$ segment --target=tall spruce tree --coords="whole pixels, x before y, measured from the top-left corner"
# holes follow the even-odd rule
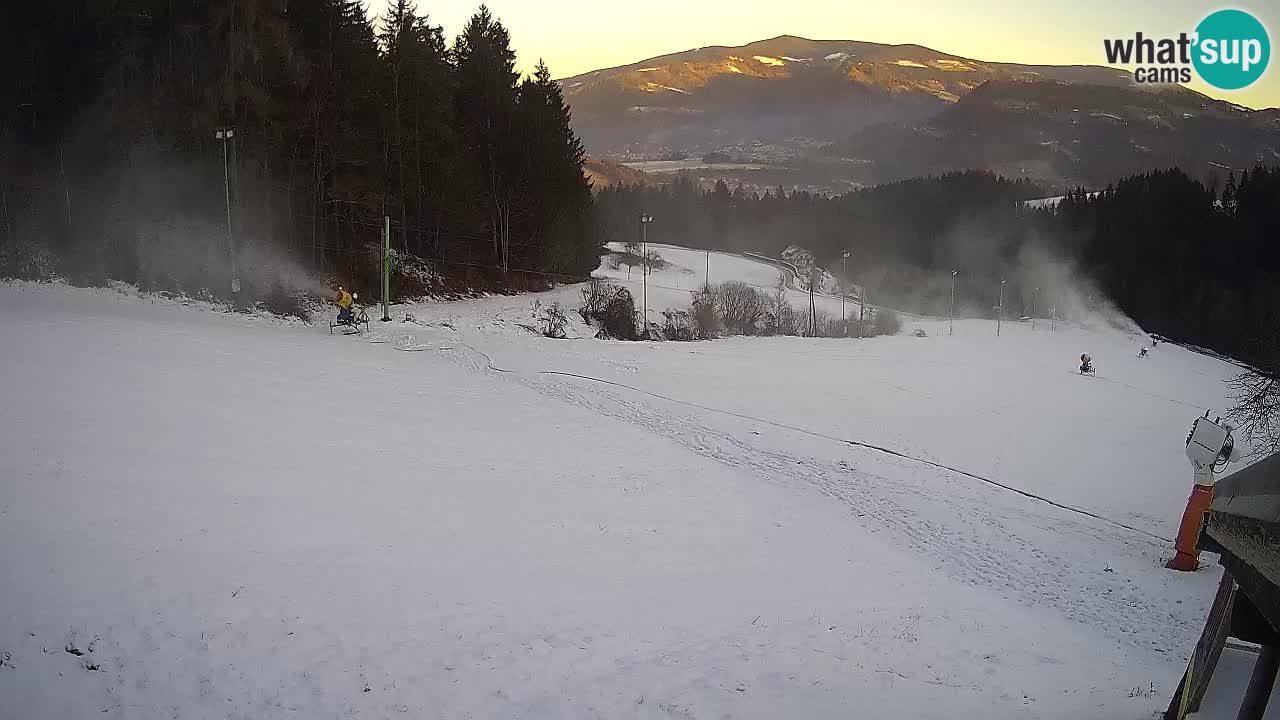
[[[426,18],[417,16],[414,4],[406,0],[397,0],[382,22],[380,36],[387,72],[391,78],[392,93],[388,107],[390,139],[394,141],[394,150],[388,154],[388,175],[394,183],[395,202],[399,209],[405,247],[418,255],[439,256],[449,207],[451,182],[445,181],[458,175],[457,144],[453,126],[453,75],[441,27],[431,25]]]
[[[558,83],[553,80],[545,63],[539,61],[533,75],[520,84],[518,98],[518,116],[523,156],[521,171],[523,234],[520,252],[524,260],[565,273],[582,274],[594,269],[598,262],[600,245],[591,239],[591,198],[590,189],[582,169],[585,152],[570,123],[571,115]]]
[[[490,241],[490,252],[484,259],[494,262],[506,270],[510,265],[511,231],[512,215],[519,197],[519,150],[516,130],[516,87],[515,56],[507,29],[482,5],[457,38],[452,51],[456,68],[455,115],[458,124],[463,160],[472,170],[464,187],[478,210],[483,228]]]

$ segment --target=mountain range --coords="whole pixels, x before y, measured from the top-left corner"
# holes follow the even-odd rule
[[[1253,110],[1173,85],[1139,85],[1128,71],[1113,67],[1032,65],[980,61],[918,46],[783,36],[736,47],[705,47],[575,76],[560,82],[574,113],[574,126],[592,156],[622,162],[686,159],[705,178],[719,176],[757,186],[783,184],[831,191],[953,169],[978,168],[1031,179],[1053,189],[1077,185],[1098,186],[1133,172],[1174,165],[1205,177],[1263,162],[1280,162],[1280,109]]]

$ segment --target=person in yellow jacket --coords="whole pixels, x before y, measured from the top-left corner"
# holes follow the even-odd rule
[[[336,298],[336,302],[339,308],[338,319],[338,323],[349,323],[353,322],[352,308],[355,297],[340,286],[337,291]]]

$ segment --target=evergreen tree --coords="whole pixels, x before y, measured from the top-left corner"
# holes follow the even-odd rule
[[[0,55],[12,71],[0,77],[0,90],[15,101],[0,106],[0,225],[5,243],[37,242],[61,253],[63,273],[99,282],[108,276],[169,289],[227,291],[228,251],[220,128],[234,128],[234,139],[226,143],[232,222],[239,255],[272,243],[343,277],[355,272],[366,244],[376,241],[383,215],[391,215],[397,248],[443,260],[438,269],[478,283],[470,265],[501,265],[584,274],[595,262],[590,196],[581,173],[582,150],[569,127],[568,108],[545,67],[529,81],[522,101],[508,31],[482,6],[450,51],[441,29],[420,16],[412,0],[397,0],[373,28],[359,0],[191,0],[131,0],[126,4],[67,0],[55,3],[23,3],[1,12]],[[260,296],[264,283],[242,262],[248,295]]]
[[[420,255],[440,256],[442,238],[447,231],[444,224],[451,202],[459,202],[460,198],[451,197],[445,178],[456,177],[459,163],[456,136],[453,129],[453,77],[442,29],[417,16],[414,4],[408,0],[397,0],[382,20],[379,38],[391,87],[386,131],[389,147],[386,170],[396,189],[394,194],[404,232],[401,238],[407,249]]]
[[[982,172],[961,172],[862,189],[831,198],[777,189],[757,198],[730,190],[720,181],[704,193],[690,177],[677,177],[668,188],[620,188],[601,196],[596,206],[607,240],[634,238],[636,214],[647,211],[660,218],[661,238],[678,244],[729,250],[747,249],[775,255],[793,242],[813,252],[822,265],[834,265],[844,249],[853,249],[852,279],[889,304],[923,312],[946,312],[947,293],[937,291],[952,268],[960,267],[968,281],[958,289],[960,307],[990,308],[992,290],[1003,276],[1009,278],[1008,297],[1029,296],[1037,280],[1020,276],[1022,251],[1036,247],[1074,263],[1080,275],[1095,281],[1109,298],[1146,329],[1259,361],[1270,354],[1262,340],[1280,334],[1280,314],[1273,311],[1280,264],[1280,214],[1273,212],[1280,200],[1280,171],[1259,166],[1244,174],[1238,185],[1230,176],[1223,194],[1234,211],[1218,204],[1213,189],[1174,169],[1135,175],[1095,193],[1072,187],[1057,206],[1043,211],[1020,207],[1020,201],[1044,194],[1024,180],[1012,181]],[[1041,293],[1040,308],[1051,306],[1056,300]]]
[[[491,253],[487,258],[505,269],[509,267],[511,222],[518,198],[518,136],[515,131],[516,91],[515,55],[506,29],[483,4],[457,37],[452,51],[457,73],[455,110],[465,164],[474,169],[466,189],[474,201],[491,242]]]
[[[1221,202],[1224,211],[1230,214],[1234,214],[1237,207],[1237,186],[1234,171],[1230,171],[1227,182],[1222,194]]]
[[[551,77],[549,69],[540,60],[533,76],[524,80],[519,87],[519,115],[524,161],[521,171],[524,201],[531,212],[527,212],[525,254],[539,253],[545,266],[576,273],[588,272],[598,265],[600,245],[591,239],[591,195],[582,167],[585,153],[581,143],[572,130],[570,110],[564,101],[560,87]]]

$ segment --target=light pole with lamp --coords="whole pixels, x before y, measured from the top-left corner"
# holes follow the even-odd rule
[[[641,214],[640,219],[642,230],[642,273],[643,303],[643,329],[645,338],[649,338],[649,319],[647,309],[647,276],[649,273],[649,259],[647,253],[647,225],[653,221],[653,216],[648,214]]]
[[[1000,284],[999,298],[997,310],[998,314],[997,319],[997,336],[999,337],[1001,333],[1001,324],[1003,312],[1003,292],[1006,280],[1002,278]]]
[[[234,131],[231,127],[217,130],[215,137],[222,141],[224,165],[224,192],[227,221],[228,248],[231,273],[231,287],[233,293],[238,293],[240,289],[240,281],[238,277],[230,202],[230,191],[228,157],[228,143],[234,136]]]
[[[949,318],[949,335],[954,335],[955,292],[956,278],[958,270],[953,269],[951,274],[952,280],[950,313]]]

